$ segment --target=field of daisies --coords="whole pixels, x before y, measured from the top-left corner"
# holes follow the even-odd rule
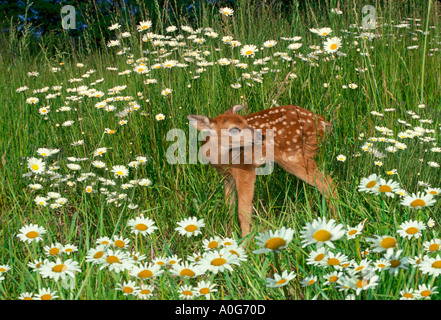
[[[160,22],[147,17],[137,22],[115,14],[111,25],[99,26],[112,34],[102,39],[102,46],[90,52],[80,46],[76,52],[61,44],[57,54],[49,54],[43,44],[40,53],[31,58],[2,56],[1,102],[0,194],[0,296],[2,300],[117,300],[238,299],[261,300],[306,299],[329,300],[439,300],[441,296],[441,200],[441,144],[440,5],[431,1],[396,1],[366,11],[361,4],[330,0],[316,6],[307,1],[304,8],[293,6],[290,13],[261,2],[240,1],[234,8],[204,4],[197,19],[191,23],[183,16],[172,23],[165,12]],[[317,163],[336,181],[338,196],[335,214],[317,190],[277,167],[271,175],[257,177],[253,208],[252,234],[242,239],[235,207],[230,208],[224,198],[222,177],[208,165],[189,163],[190,141],[185,151],[187,163],[168,163],[166,154],[173,141],[166,134],[174,128],[188,132],[187,114],[202,114],[213,118],[235,104],[248,104],[244,114],[293,103],[323,116],[334,124],[333,133],[321,144]]]

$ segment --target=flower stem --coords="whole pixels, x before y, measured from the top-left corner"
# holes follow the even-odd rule
[[[273,258],[275,266],[279,274],[281,275],[282,273],[279,262],[279,257],[277,252],[273,251]],[[285,298],[285,299],[289,299],[289,295],[286,286],[282,286],[283,290]]]

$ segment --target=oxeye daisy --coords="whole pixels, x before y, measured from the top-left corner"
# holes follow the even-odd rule
[[[288,274],[288,270],[284,270],[281,275],[276,273],[274,274],[274,278],[266,278],[266,286],[272,288],[282,287],[287,285],[288,284],[290,280],[295,279],[296,275],[293,271]]]
[[[408,289],[405,289],[400,291],[400,300],[416,300],[420,299],[420,295],[416,293],[416,291],[412,288]]]
[[[215,251],[209,251],[203,255],[198,264],[205,270],[211,271],[212,273],[216,274],[219,272],[223,272],[226,270],[233,271],[232,264],[238,264],[240,263],[236,256],[228,252],[223,254]]]
[[[245,45],[241,48],[240,53],[241,55],[245,57],[249,57],[252,56],[258,51],[257,46],[253,45]]]
[[[36,174],[40,174],[44,172],[46,168],[46,164],[40,159],[38,159],[33,157],[28,159],[27,164],[28,168],[34,173]]]
[[[338,51],[340,49],[342,42],[341,38],[337,37],[330,37],[332,38],[328,38],[323,44],[323,47],[326,53],[334,53]]]
[[[114,175],[115,177],[122,178],[128,176],[129,172],[129,170],[124,166],[120,165],[116,165],[114,166],[113,166],[111,171]]]
[[[426,188],[425,191],[426,193],[431,195],[433,196],[437,196],[441,194],[441,188]]]
[[[55,294],[57,294],[57,291],[53,291],[49,288],[41,288],[37,294],[35,294],[35,299],[38,300],[53,300],[59,297]]]
[[[150,263],[151,264],[144,263],[143,264],[137,265],[132,266],[131,270],[130,271],[130,275],[137,278],[137,279],[144,280],[160,276],[163,272],[164,272],[159,265]]]
[[[63,247],[61,243],[57,243],[53,244],[44,246],[44,250],[47,256],[56,256],[62,253],[62,251]]]
[[[387,270],[390,266],[391,265],[388,259],[382,258],[379,259],[373,263],[374,269],[378,271],[380,271]]]
[[[432,240],[424,242],[423,245],[424,248],[426,252],[434,253],[440,251],[441,247],[441,239],[432,239]]]
[[[172,93],[173,90],[169,88],[166,88],[161,91],[161,95],[166,96]]]
[[[168,257],[168,264],[169,266],[173,266],[174,264],[179,263],[182,259],[183,258],[179,258],[176,254],[171,255],[173,256]]]
[[[93,155],[94,157],[98,156],[102,156],[103,154],[107,153],[107,148],[103,147],[104,148],[99,148],[94,151]]]
[[[128,268],[128,253],[117,250],[115,250],[107,249],[105,253],[100,260],[100,264],[101,264],[100,270],[105,268],[107,267],[110,271],[114,271],[118,273]]]
[[[416,289],[416,293],[424,299],[430,299],[432,295],[436,294],[438,293],[436,285],[432,287],[432,285],[421,284],[420,286],[419,284],[417,291]]]
[[[211,237],[208,239],[204,239],[203,242],[203,246],[204,250],[213,250],[219,248],[220,244],[222,241],[222,239],[218,236],[214,236],[216,237]]]
[[[277,253],[286,248],[292,240],[294,232],[294,229],[282,227],[281,229],[275,231],[269,230],[271,231],[266,231],[256,236],[257,243],[262,249],[254,250],[253,253],[256,254],[271,252],[275,252]]]
[[[337,156],[337,161],[344,162],[346,161],[346,156],[342,154],[341,154]]]
[[[187,237],[196,236],[202,233],[201,228],[206,226],[203,219],[197,219],[197,217],[189,217],[191,218],[186,218],[182,220],[177,223],[178,225],[179,226],[174,229],[177,231],[182,235],[186,235]]]
[[[222,15],[227,16],[232,16],[234,12],[234,10],[230,8],[226,7],[224,7],[219,10],[219,11]]]
[[[377,174],[372,174],[366,178],[362,178],[360,183],[358,187],[358,191],[363,192],[369,193],[373,193],[373,188],[379,183],[381,176],[375,175]]]
[[[380,194],[385,194],[386,196],[394,198],[395,194],[394,193],[399,190],[400,190],[400,186],[399,183],[392,180],[388,180],[387,183],[385,179],[380,178],[377,185],[373,188],[372,187],[372,192],[377,195]]]
[[[370,276],[365,276],[360,279],[358,279],[356,280],[354,289],[356,290],[356,295],[359,295],[361,291],[364,291],[372,288],[378,286],[379,282],[379,276],[375,275],[368,275]]]
[[[179,296],[179,298],[187,300],[190,300],[194,298],[195,297],[194,288],[190,285],[185,285],[187,284],[180,286],[178,290]]]
[[[75,272],[81,272],[78,262],[74,261],[71,259],[65,260],[67,261],[62,261],[61,258],[57,258],[56,262],[48,262],[41,267],[40,273],[43,278],[49,278],[53,279],[57,282],[60,278],[65,279],[66,277],[75,278]]]
[[[36,97],[31,97],[27,99],[26,98],[26,103],[31,104],[37,104],[39,101],[40,100]]]
[[[145,218],[142,214],[140,216],[135,218],[128,221],[127,225],[132,228],[131,232],[137,235],[137,234],[148,235],[152,234],[154,231],[158,229],[155,225],[154,227],[154,221],[149,218]]]
[[[169,258],[165,257],[156,257],[156,258],[152,260],[152,264],[153,263],[161,267],[165,267],[169,262]]]
[[[394,275],[395,277],[401,269],[407,270],[408,269],[407,264],[408,266],[408,258],[406,257],[400,258],[402,251],[403,250],[399,250],[395,252],[391,251],[386,252],[384,258],[388,260],[390,264],[390,266],[388,269],[389,273]]]
[[[102,245],[109,246],[112,242],[112,240],[108,237],[101,237],[96,240],[96,242],[98,245]]]
[[[101,258],[105,255],[107,247],[104,245],[100,245],[95,248],[92,248],[88,250],[86,257],[86,262],[91,262],[94,264],[99,264],[101,260]]]
[[[410,196],[408,195],[404,197],[400,204],[407,207],[415,209],[420,209],[425,207],[432,206],[435,204],[436,200],[434,200],[432,195],[427,193],[423,195],[420,191],[416,194],[414,193]]]
[[[338,253],[334,253],[329,251],[321,262],[320,265],[326,268],[326,267],[331,266],[340,271],[343,267],[343,265],[345,265],[349,263],[348,257],[346,255],[339,252]]]
[[[353,227],[347,226],[346,231],[347,240],[348,239],[353,239],[358,235],[360,235],[363,228],[363,223],[359,223],[357,226]]]
[[[307,260],[307,264],[310,264],[318,266],[318,265],[322,265],[322,263],[326,260],[324,260],[326,257],[329,251],[327,248],[322,246],[316,250],[312,250],[309,254]]]
[[[178,263],[174,264],[170,271],[173,274],[181,277],[185,279],[195,278],[195,277],[199,276],[204,273],[202,269],[197,265],[192,263],[188,263],[187,261],[183,263]]]
[[[137,27],[137,30],[140,32],[148,29],[152,27],[152,22],[149,20],[145,20],[147,21],[141,21]]]
[[[203,296],[208,300],[210,300],[211,296],[210,293],[215,292],[217,292],[217,289],[215,289],[216,285],[217,284],[213,284],[209,281],[201,281],[197,283],[197,284],[194,288],[194,292],[199,298],[199,296]]]
[[[380,253],[385,251],[389,251],[395,249],[397,246],[397,241],[394,237],[386,235],[384,236],[375,236],[375,238],[366,238],[366,242],[372,242],[373,252],[377,252]]]
[[[327,280],[322,284],[325,285],[329,285],[337,283],[338,280],[343,276],[343,272],[338,271],[334,271],[334,272],[327,274],[323,276],[324,280]]]
[[[292,43],[288,45],[287,48],[287,49],[292,50],[296,50],[302,47],[302,43]]]
[[[42,238],[41,236],[46,233],[46,230],[42,227],[37,226],[39,225],[33,224],[29,224],[31,225],[26,225],[19,229],[19,234],[18,232],[17,236],[21,241],[30,243],[33,242],[38,242],[43,239]]]
[[[155,117],[156,120],[159,121],[163,120],[165,119],[165,115],[161,113],[159,115],[158,113]]]
[[[317,283],[318,277],[314,275],[309,275],[311,276],[306,276],[300,283],[302,287],[306,287],[314,284]]]
[[[418,267],[422,272],[424,274],[428,274],[435,277],[439,276],[441,273],[441,258],[439,254],[435,257],[425,256],[424,257]]]
[[[426,229],[426,226],[424,222],[415,221],[413,220],[409,220],[411,221],[406,221],[401,224],[400,228],[397,232],[401,237],[408,238],[408,239],[415,238],[419,238],[421,235],[421,231]]]
[[[147,299],[152,297],[153,296],[154,286],[150,285],[149,285],[142,284],[139,289],[137,296],[138,298],[143,299]]]
[[[128,245],[130,241],[130,239],[121,237],[116,235],[113,237],[113,241],[111,243],[113,246],[120,249],[127,248]]]
[[[34,300],[34,294],[31,292],[23,292],[25,293],[21,293],[18,297],[19,300]]]
[[[308,222],[301,232],[303,247],[313,244],[317,244],[318,248],[324,245],[334,248],[333,242],[341,238],[344,234],[343,225],[339,224],[335,224],[335,220],[331,219],[328,223],[325,218],[320,218],[314,219],[312,223]]]
[[[131,295],[135,296],[139,294],[140,288],[137,286],[135,281],[130,280],[122,283],[123,284],[119,283],[116,284],[117,286],[116,290],[119,290],[123,292],[124,296],[127,296]]]
[[[274,47],[277,43],[277,41],[273,40],[268,40],[263,43],[263,47],[268,48]]]

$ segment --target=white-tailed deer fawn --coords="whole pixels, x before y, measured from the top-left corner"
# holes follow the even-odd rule
[[[320,192],[325,195],[329,205],[333,209],[332,205],[328,200],[332,197],[336,198],[336,192],[332,179],[319,171],[314,158],[317,152],[319,137],[323,137],[325,132],[333,126],[322,117],[302,108],[292,105],[276,107],[245,116],[241,116],[236,113],[246,106],[236,105],[220,115],[212,119],[201,115],[189,115],[190,124],[199,130],[207,132],[208,137],[201,147],[203,158],[225,176],[224,183],[225,195],[231,205],[234,205],[234,186],[237,190],[238,202],[238,212],[242,236],[247,235],[250,231],[252,204],[256,174],[256,168],[268,161],[275,161],[287,171],[309,184],[317,187]]]

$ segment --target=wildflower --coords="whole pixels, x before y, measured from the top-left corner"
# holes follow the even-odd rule
[[[408,221],[404,221],[400,226],[400,230],[396,232],[401,236],[405,238],[407,237],[408,239],[415,238],[419,238],[421,235],[421,231],[426,229],[424,222],[420,222],[412,220]]]
[[[416,293],[424,299],[428,299],[433,295],[438,293],[436,285],[432,287],[431,285],[422,284],[418,286],[418,290],[416,290]]]
[[[346,156],[345,156],[341,154],[342,155],[338,155],[337,157],[337,161],[344,162],[346,161]]]
[[[205,270],[202,270],[200,266],[193,263],[188,263],[187,261],[181,264],[179,263],[174,264],[170,272],[175,275],[179,276],[186,279],[194,278],[203,274]]]
[[[212,271],[215,275],[219,272],[223,272],[226,270],[233,271],[232,264],[238,265],[239,261],[236,256],[228,252],[223,254],[215,251],[211,251],[204,254],[200,260],[199,265],[205,270]]]
[[[381,178],[380,178],[378,182],[375,187],[372,188],[372,192],[377,195],[380,194],[385,194],[386,196],[394,198],[395,194],[393,193],[400,189],[400,186],[398,182],[394,182],[393,180],[388,180],[386,183],[386,180]]]
[[[357,235],[361,234],[361,232],[363,228],[363,223],[359,223],[357,226],[353,227],[351,227],[347,226],[347,231],[346,236],[347,234],[347,239],[354,239]]]
[[[141,21],[137,27],[137,29],[139,32],[144,31],[152,27],[152,22],[149,20],[145,20],[147,21]]]
[[[340,49],[342,42],[341,38],[337,37],[330,37],[332,38],[328,38],[323,44],[325,52],[330,53],[334,53],[338,51]]]
[[[266,278],[266,282],[267,282],[266,286],[272,288],[282,287],[287,285],[288,284],[290,280],[294,279],[296,276],[294,272],[293,271],[288,274],[288,270],[284,270],[281,275],[276,273],[274,274],[274,278]]]
[[[114,173],[114,176],[120,178],[122,178],[128,176],[129,172],[129,171],[125,166],[119,165],[115,165],[114,167],[113,165],[111,172]]]
[[[165,119],[165,115],[161,113],[159,115],[158,113],[155,117],[156,120],[159,121],[163,120]]]
[[[178,289],[179,297],[179,298],[187,300],[190,300],[194,298],[195,296],[194,291],[193,293],[194,288],[190,285],[183,285]]]
[[[31,225],[26,225],[23,227],[19,229],[19,234],[18,232],[17,236],[21,241],[30,243],[34,241],[38,243],[41,239],[42,241],[41,235],[46,233],[46,230],[42,227],[37,226],[39,225],[33,224],[29,224]]]
[[[197,219],[197,217],[189,217],[191,218],[186,218],[182,220],[177,223],[178,225],[179,226],[174,229],[177,231],[182,235],[186,235],[187,237],[196,236],[202,233],[201,230],[202,227],[206,227],[203,219]]]
[[[150,285],[148,285],[142,284],[139,289],[138,294],[137,292],[137,297],[141,299],[147,299],[153,296],[154,286]]]
[[[210,293],[215,292],[217,292],[217,289],[215,289],[216,285],[217,284],[213,284],[209,281],[200,281],[194,288],[194,292],[197,297],[202,296],[203,296],[208,300],[210,300],[211,296]]]
[[[257,50],[258,52],[257,46],[253,45],[245,45],[241,48],[240,53],[241,55],[245,57],[253,56],[254,55]]]
[[[135,218],[128,221],[127,225],[132,228],[131,232],[137,235],[137,234],[148,235],[152,234],[154,231],[158,229],[155,225],[154,227],[154,221],[149,218],[145,218],[142,214],[140,216]]]
[[[281,229],[274,231],[267,231],[259,234],[256,238],[258,245],[262,247],[261,249],[255,250],[252,252],[255,254],[271,252],[275,252],[277,253],[286,248],[292,240],[294,232],[294,229],[282,227]]]
[[[408,269],[407,265],[408,265],[407,257],[404,257],[400,259],[400,256],[403,250],[399,250],[395,252],[391,251],[388,251],[385,256],[386,257],[384,258],[389,260],[390,266],[388,269],[390,274],[397,275],[400,269],[408,270],[406,269]]]
[[[136,282],[135,282],[131,280],[123,282],[123,284],[117,283],[117,286],[116,290],[119,290],[123,292],[124,296],[133,295],[135,296],[139,294],[140,289],[136,284]]]
[[[436,200],[433,199],[433,195],[426,193],[427,194],[423,194],[420,192],[416,193],[418,194],[413,193],[410,197],[409,195],[405,196],[403,200],[400,203],[401,205],[406,206],[410,208],[416,209],[420,209],[425,207],[432,206],[435,204]]]
[[[75,272],[81,272],[78,262],[74,261],[71,259],[65,260],[67,261],[62,261],[61,258],[57,258],[56,262],[48,262],[41,267],[40,273],[43,278],[50,278],[58,281],[60,278],[64,280],[66,277],[75,278]]]
[[[142,280],[144,280],[155,277],[160,276],[163,272],[163,271],[159,265],[150,263],[150,264],[145,263],[138,265],[134,265],[130,271],[130,275]]]
[[[386,235],[384,236],[375,236],[375,238],[366,238],[367,243],[368,242],[372,242],[373,252],[377,252],[380,253],[386,251],[390,251],[396,248],[397,246],[397,241],[394,237]]]
[[[432,240],[424,242],[423,245],[424,249],[428,252],[433,253],[440,251],[441,247],[441,239],[432,239]]]
[[[363,192],[369,193],[373,193],[373,188],[380,182],[381,176],[377,176],[376,174],[372,174],[366,178],[362,178],[360,183],[358,187],[358,191]]]
[[[41,288],[38,293],[38,294],[35,295],[35,299],[38,300],[53,300],[57,298],[58,298],[57,293],[56,291],[53,291],[49,288]]]
[[[232,16],[234,12],[234,10],[230,8],[226,7],[224,7],[219,10],[222,15],[227,16]]]
[[[46,164],[40,159],[38,159],[33,157],[28,159],[27,164],[28,168],[34,173],[36,174],[40,174],[44,172],[46,168]]]
[[[335,225],[335,220],[331,219],[328,223],[325,218],[317,218],[311,223],[308,222],[301,232],[303,247],[313,244],[317,244],[318,248],[324,245],[334,248],[332,242],[337,240],[341,238],[344,234],[343,225],[339,224]]]
[[[302,287],[306,287],[312,285],[316,283],[318,278],[316,278],[318,277],[313,275],[311,276],[306,276],[300,283]]]

